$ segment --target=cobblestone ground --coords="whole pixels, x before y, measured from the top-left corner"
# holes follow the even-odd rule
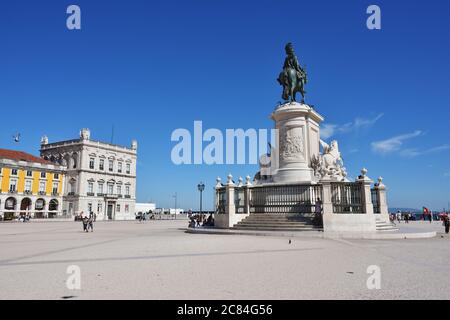
[[[94,233],[83,233],[80,222],[54,222],[0,223],[0,299],[60,299],[69,297],[75,299],[353,299],[450,299],[450,237],[440,234],[436,238],[416,240],[332,240],[316,238],[294,238],[290,245],[287,238],[232,235],[200,235],[183,233],[182,228],[186,227],[186,221],[149,221],[143,223],[133,222],[96,222]],[[372,290],[367,289],[367,268],[372,265],[379,266],[381,273],[381,288]],[[71,265],[79,266],[81,273],[81,289],[69,290],[66,284],[68,278],[67,269]],[[438,221],[433,223],[416,222],[409,224],[412,229],[443,231]]]

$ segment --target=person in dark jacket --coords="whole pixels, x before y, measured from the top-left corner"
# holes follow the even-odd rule
[[[447,234],[449,233],[450,225],[450,217],[449,219],[448,215],[446,215],[443,217],[444,221],[445,233]]]

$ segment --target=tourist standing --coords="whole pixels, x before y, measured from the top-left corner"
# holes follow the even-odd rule
[[[405,223],[409,223],[409,213],[407,213],[409,212],[405,213],[404,217]]]
[[[400,223],[401,219],[401,214],[400,210],[398,210],[396,216],[398,223]]]
[[[322,200],[321,202],[320,198],[317,198],[315,205],[315,211],[314,209],[315,214],[314,218],[315,222],[316,225],[321,226],[323,225],[322,208]]]
[[[449,215],[444,215],[443,220],[444,218],[444,222],[445,232],[447,234],[449,233],[450,225],[450,220],[448,216]]]

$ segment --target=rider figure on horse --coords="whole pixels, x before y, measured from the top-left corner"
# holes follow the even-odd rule
[[[291,43],[289,43],[285,46],[285,50],[287,55],[283,66],[283,70],[280,74],[277,80],[283,87],[283,91],[282,98],[287,101],[290,97],[291,102],[296,101],[295,98],[296,92],[300,92],[302,95],[302,103],[304,103],[304,98],[306,93],[303,86],[307,83],[307,78],[306,71],[301,67],[295,54],[294,49]]]

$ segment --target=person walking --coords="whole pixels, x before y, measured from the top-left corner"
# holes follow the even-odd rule
[[[318,226],[323,226],[322,206],[322,201],[319,199],[321,198],[317,198],[314,209],[315,216],[314,217],[314,224]]]
[[[448,215],[445,215],[443,218],[444,221],[445,233],[448,234],[450,229],[450,217],[449,219]]]
[[[409,221],[409,213],[407,213],[409,212],[405,213],[404,217],[405,223],[407,223],[408,225]]]
[[[398,223],[400,223],[401,219],[401,214],[400,210],[398,210],[396,216]]]
[[[87,232],[88,232],[90,228],[92,233],[93,231],[93,226],[94,218],[94,214],[95,213],[91,212],[88,219]]]
[[[82,218],[83,230],[84,232],[88,232],[88,219],[86,216]]]

